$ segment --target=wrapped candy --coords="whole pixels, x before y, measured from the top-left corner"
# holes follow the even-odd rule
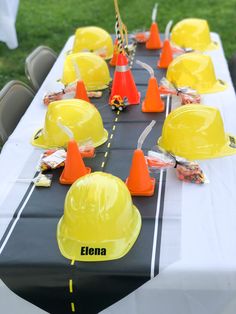
[[[39,174],[37,178],[33,181],[35,185],[35,186],[40,187],[50,187],[52,182],[52,179],[53,175],[51,174],[43,175],[45,174]]]
[[[176,87],[172,84],[165,78],[162,78],[161,82],[160,80],[160,85],[159,90],[161,94],[169,94],[178,96],[180,98],[182,106],[183,105],[188,104],[192,104],[192,103],[196,104],[201,102],[201,98],[197,91],[188,87],[184,87],[178,88]]]
[[[209,183],[205,175],[200,167],[197,163],[192,161],[188,161],[179,157],[174,156],[162,150],[155,146],[154,150],[148,151],[148,156],[145,156],[146,161],[150,172],[155,173],[159,172],[161,169],[165,169],[176,168],[176,173],[179,180],[196,184],[202,184]]]
[[[65,163],[64,163],[66,158],[67,152],[63,149],[59,149],[57,150],[48,150],[44,152],[40,160],[39,165],[39,170],[43,172],[44,171],[57,168],[64,167]],[[90,141],[82,145],[79,146],[79,150],[82,158],[93,158],[95,155],[95,149],[92,143]]]
[[[197,184],[202,184],[206,183],[206,178],[204,174],[199,165],[195,162],[183,162],[181,163],[177,163],[176,169],[176,173],[179,180],[181,180],[185,182],[189,182]]]
[[[51,174],[46,174],[39,173],[36,177],[31,179],[23,178],[17,179],[16,182],[27,183],[33,183],[35,186],[40,187],[50,187],[52,182],[52,179],[53,175]]]
[[[150,171],[153,172],[157,172],[161,169],[164,169],[173,168],[176,166],[176,162],[175,158],[171,155],[170,154],[159,151],[148,151],[148,156],[145,157]]]
[[[66,152],[64,149],[60,149],[58,150],[48,150],[44,152],[41,159],[40,166],[41,171],[44,171],[57,168],[64,167],[64,162],[66,158]]]
[[[136,42],[141,44],[146,42],[148,39],[150,35],[150,32],[141,31],[137,31],[133,33],[133,35],[132,33],[130,37],[135,41],[136,41]]]
[[[76,88],[76,83],[73,83],[66,86],[66,87],[59,92],[52,92],[45,95],[43,99],[43,103],[48,106],[51,102],[59,100],[66,98],[73,98],[75,94]],[[89,98],[98,98],[102,97],[102,92],[100,91],[87,91],[87,94]]]

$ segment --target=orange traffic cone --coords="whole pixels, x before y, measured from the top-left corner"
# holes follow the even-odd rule
[[[173,55],[172,50],[170,43],[168,39],[167,38],[164,42],[164,43],[161,55],[160,54],[160,59],[157,66],[159,68],[168,68],[169,65],[173,59]]]
[[[126,56],[124,54],[120,53],[118,56],[117,61],[111,92],[110,98],[109,99],[109,103],[111,103],[111,101],[114,95],[120,95],[122,98],[127,97],[129,105],[134,104],[139,104],[140,100],[140,94],[137,89],[133,76],[128,64],[128,60]]]
[[[71,138],[68,144],[67,155],[65,162],[65,166],[59,180],[61,184],[70,184],[74,183],[77,179],[91,172],[91,168],[85,167],[85,165],[82,158],[77,144],[75,140]]]
[[[118,40],[116,39],[114,43],[113,54],[113,56],[109,63],[111,66],[116,66],[118,55]]]
[[[164,103],[161,99],[157,81],[155,77],[150,77],[148,84],[148,86],[145,98],[142,104],[142,112],[163,112],[165,108]]]
[[[154,21],[151,25],[150,30],[150,34],[149,38],[146,43],[146,49],[159,49],[162,47],[162,43],[161,41],[158,26],[159,25],[155,22]]]
[[[88,102],[90,102],[89,98],[88,98],[85,86],[83,81],[82,80],[78,80],[76,84],[76,87],[75,98],[84,100]]]
[[[154,194],[155,184],[155,179],[150,177],[147,165],[145,159],[143,151],[140,149],[136,149],[134,152],[131,166],[129,176],[126,180],[126,184],[131,194],[131,195],[142,196],[151,196]]]

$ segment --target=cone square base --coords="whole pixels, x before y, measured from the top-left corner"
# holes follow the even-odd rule
[[[154,109],[146,109],[145,106],[145,101],[143,101],[142,106],[142,112],[148,112],[153,113],[158,112],[156,113],[160,112],[164,112],[165,110],[165,106],[163,101],[161,101],[162,105],[162,108]]]
[[[133,191],[129,189],[129,190],[131,194],[131,195],[136,196],[152,196],[154,194],[155,186],[156,181],[155,178],[150,178],[151,180],[151,188],[147,190],[141,191]],[[128,177],[125,182],[128,188],[127,182],[128,180]]]
[[[63,179],[63,175],[64,169],[59,179],[59,182],[62,184],[66,185],[70,185],[74,183],[78,178],[74,180],[68,180],[64,178]],[[84,175],[91,173],[91,169],[90,167],[86,167],[86,174]]]

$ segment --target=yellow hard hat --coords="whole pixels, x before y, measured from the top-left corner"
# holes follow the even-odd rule
[[[46,115],[44,128],[36,132],[32,140],[32,145],[44,148],[62,147],[66,147],[69,140],[68,135],[62,130],[58,124],[58,120],[60,119],[60,123],[67,127],[72,131],[74,138],[81,145],[87,141],[92,141],[95,148],[107,141],[108,135],[107,131],[104,129],[102,119],[99,112],[95,107],[95,106],[83,100],[75,99],[67,99],[53,102],[49,106]]]
[[[182,106],[176,109],[169,114],[165,120],[163,125],[162,134],[158,141],[159,147],[176,156],[179,156],[191,160],[206,159],[222,157],[229,155],[236,154],[236,137],[225,133],[221,115],[218,109],[208,106],[196,104],[191,104],[193,105]]]
[[[95,90],[99,90],[107,88],[109,83],[111,79],[108,67],[105,61],[100,57],[92,53],[88,52],[80,53],[71,54],[67,55],[66,59],[65,59],[62,79],[62,83],[66,85],[75,81],[78,79],[76,72],[75,66],[77,66],[79,71],[80,79],[82,79],[88,91]]]
[[[202,53],[191,52],[193,53],[187,53],[179,56],[171,62],[168,68],[166,76],[168,81],[169,81],[178,88],[183,87],[189,87],[196,90],[200,94],[208,93],[212,93],[216,92],[223,91],[227,88],[227,84],[221,80],[216,79],[215,73],[212,61],[210,56],[201,54]]]
[[[107,173],[99,172],[95,172],[79,178],[70,188],[66,196],[64,208],[64,214],[58,223],[57,232],[57,239],[60,250],[63,256],[69,259],[83,261],[103,261],[117,259],[123,257],[131,248],[135,242],[139,234],[141,227],[141,217],[137,208],[133,205],[130,193],[124,182],[119,178]]]
[[[201,51],[212,50],[218,48],[218,44],[211,40],[209,27],[207,21],[203,19],[192,18],[188,18],[181,21],[174,26],[172,30],[171,37],[171,42],[175,45],[179,46],[183,48],[191,48],[194,50]]]
[[[86,27],[82,27],[77,29],[75,35],[74,43],[73,48],[73,53],[81,52],[86,51],[94,52],[99,55],[100,55],[105,59],[109,59],[112,57],[113,53],[113,44],[112,39],[109,33],[103,29],[99,27],[92,26],[88,26]]]

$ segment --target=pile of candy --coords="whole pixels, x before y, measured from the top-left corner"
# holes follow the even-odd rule
[[[202,184],[206,183],[206,178],[204,174],[199,165],[195,162],[185,162],[183,163],[178,163],[176,167],[176,172],[178,179],[183,181],[197,184]]]
[[[40,170],[43,171],[64,167],[64,162],[66,158],[66,151],[63,149],[59,149],[61,150],[48,150],[44,152],[41,158],[40,163]]]

